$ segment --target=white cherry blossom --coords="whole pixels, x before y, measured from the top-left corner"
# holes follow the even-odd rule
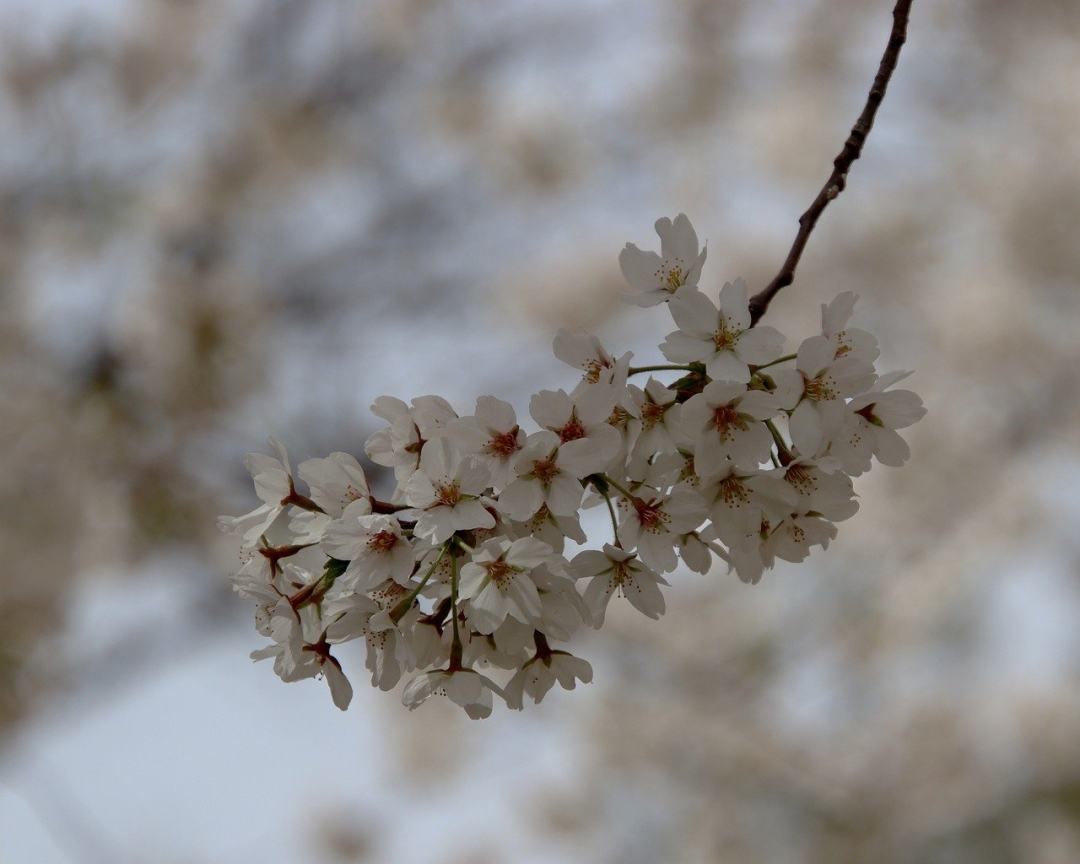
[[[264,503],[247,514],[237,517],[220,516],[218,520],[219,527],[225,532],[241,534],[244,548],[253,548],[286,508],[286,501],[293,489],[289,459],[284,445],[277,438],[269,437],[269,442],[277,458],[256,452],[247,454],[244,463],[254,482],[256,495]]]
[[[501,689],[490,679],[471,669],[438,669],[416,675],[404,688],[402,699],[404,705],[412,711],[433,695],[445,696],[464,709],[471,719],[482,719],[491,715],[493,704],[492,693],[502,694]]]
[[[851,478],[837,470],[828,470],[822,465],[831,464],[832,460],[823,460],[820,464],[818,460],[799,459],[776,471],[776,475],[781,477],[790,486],[797,496],[796,508],[801,512],[816,512],[833,522],[846,520],[857,512],[859,505],[855,498]]]
[[[653,306],[666,301],[686,290],[694,290],[698,285],[707,250],[700,247],[696,233],[685,214],[680,213],[673,221],[666,217],[656,220],[655,229],[661,240],[661,253],[641,251],[635,244],[628,242],[618,258],[622,273],[634,292],[624,296],[627,301],[640,306]]]
[[[513,406],[492,396],[479,396],[477,401],[474,415],[449,422],[446,428],[446,436],[465,453],[476,454],[478,458],[488,469],[491,475],[491,485],[496,489],[502,489],[513,477],[513,459],[524,447],[527,435],[518,423]]]
[[[677,401],[678,393],[651,376],[643,389],[629,385],[629,393],[636,410],[636,417],[631,422],[638,430],[633,447],[633,456],[636,461],[646,460],[658,453],[677,453],[676,438],[682,417],[682,406]]]
[[[590,611],[594,627],[599,628],[603,624],[608,604],[612,596],[617,592],[628,599],[635,609],[650,618],[657,619],[665,612],[665,602],[659,586],[669,584],[664,578],[644,565],[635,554],[605,543],[602,552],[590,550],[578,554],[570,564],[577,578],[590,580],[584,595],[584,600]]]
[[[912,425],[927,414],[922,401],[913,391],[887,389],[911,373],[897,372],[882,377],[869,392],[855,397],[847,406],[842,426],[828,451],[850,475],[857,476],[871,468],[871,456],[875,456],[881,464],[893,467],[900,467],[910,457],[910,448],[896,430]]]
[[[816,336],[803,341],[798,352],[795,369],[780,369],[771,374],[776,385],[775,396],[780,407],[792,412],[789,423],[792,440],[799,453],[808,457],[817,456],[829,437],[838,431],[844,417],[845,399],[870,388],[876,377],[870,364],[855,357],[842,356],[837,360],[835,344],[825,336]]]
[[[640,557],[646,565],[661,572],[675,571],[678,563],[675,548],[680,536],[698,527],[706,518],[706,509],[700,496],[694,490],[679,486],[668,496],[639,489],[639,494],[630,499],[621,498],[619,504],[623,514],[619,527],[619,539],[629,548],[637,548]]]
[[[625,383],[626,371],[632,355],[629,351],[617,359],[608,353],[598,338],[593,334],[583,329],[572,330],[563,327],[556,334],[553,345],[555,357],[583,373],[583,382],[590,384],[600,384]]]
[[[660,347],[663,354],[674,363],[700,362],[705,364],[707,374],[713,379],[745,383],[750,381],[749,365],[763,365],[781,357],[784,341],[784,336],[772,327],[761,325],[751,328],[747,286],[742,280],[725,284],[721,291],[719,309],[700,291],[683,291],[668,305],[678,329],[670,333]]]
[[[837,529],[829,520],[816,516],[792,513],[770,532],[764,544],[770,553],[783,560],[795,563],[803,561],[809,554],[812,546],[819,545],[824,549],[837,534]]]
[[[514,467],[517,476],[501,493],[498,500],[499,509],[512,519],[518,521],[529,520],[545,505],[552,514],[559,516],[576,516],[583,496],[581,465],[578,459],[571,459],[569,468],[558,436],[547,429],[529,436],[525,447],[515,460]]]
[[[834,344],[834,358],[851,357],[872,364],[877,359],[879,352],[877,340],[873,335],[862,329],[849,327],[848,322],[853,312],[858,296],[852,292],[842,292],[830,303],[821,305],[823,336]]]
[[[445,439],[436,439],[424,444],[419,469],[411,476],[405,488],[405,501],[418,510],[415,533],[437,544],[445,542],[454,532],[474,528],[492,528],[495,524],[494,517],[489,513],[480,497],[488,486],[490,472],[474,458],[463,458],[460,452]]]
[[[781,479],[754,471],[740,470],[734,463],[728,462],[724,469],[702,481],[696,491],[707,508],[717,537],[730,547],[745,542],[745,538],[756,533],[763,518],[776,522],[795,506],[797,499],[795,492]]]
[[[389,578],[402,585],[408,585],[415,563],[416,553],[403,532],[400,522],[394,516],[368,513],[364,501],[357,501],[347,506],[341,518],[329,524],[322,540],[322,547],[330,557],[350,562],[340,581],[361,590],[370,590]]]
[[[743,384],[721,381],[713,381],[683,405],[681,417],[684,431],[695,439],[695,465],[698,473],[703,475],[718,472],[728,459],[745,468],[754,468],[768,459],[773,443],[772,435],[762,422],[778,413],[776,401],[772,394],[758,390],[747,390]]]
[[[283,598],[275,608],[270,635],[274,643],[251,654],[252,660],[273,659],[275,672],[283,682],[289,683],[321,676],[327,682],[335,706],[344,711],[350,703],[353,691],[340,663],[330,652],[330,647],[309,607],[298,612],[293,609],[288,599]]]
[[[512,709],[521,710],[523,706],[523,698],[526,694],[531,697],[534,703],[539,703],[557,681],[563,689],[574,690],[577,682],[591,683],[593,675],[592,667],[587,661],[564,651],[550,651],[543,655],[538,654],[521,667],[508,683],[505,692],[507,706]]]
[[[539,593],[531,575],[534,568],[551,561],[555,554],[551,547],[541,541],[529,537],[511,541],[503,539],[486,541],[469,562],[461,568],[459,595],[461,600],[468,601],[471,608],[469,618],[476,630],[485,635],[494,632],[509,615],[526,624],[532,623],[541,613]]]
[[[393,689],[400,680],[402,673],[412,665],[412,653],[408,643],[382,606],[365,594],[352,592],[337,598],[329,603],[326,610],[326,619],[331,622],[327,628],[327,642],[334,644],[364,638],[367,651],[366,666],[371,675],[371,684],[385,691]],[[419,616],[414,610],[406,614],[414,619]]]
[[[609,387],[595,387],[572,397],[564,391],[545,390],[533,396],[530,402],[530,413],[537,424],[557,435],[560,442],[559,458],[564,468],[580,477],[603,470],[609,461],[618,453],[621,441],[619,434],[608,422],[616,401]]]
[[[565,545],[565,539],[568,537],[576,543],[581,544],[589,542],[577,516],[561,516],[552,513],[546,504],[542,504],[539,510],[525,522],[514,522],[508,528],[514,538],[531,536],[548,544],[557,553],[561,553]]]

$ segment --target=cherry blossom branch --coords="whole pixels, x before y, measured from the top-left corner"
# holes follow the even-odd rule
[[[833,162],[834,170],[810,206],[799,219],[799,229],[793,244],[779,272],[765,288],[750,299],[751,326],[757,323],[766,311],[771,301],[780,290],[793,282],[796,268],[810,236],[819,218],[830,202],[844,190],[848,173],[852,165],[860,156],[891,77],[897,65],[901,48],[906,40],[906,33],[912,0],[898,0],[894,9],[892,31],[862,112],[852,129],[841,151]]]

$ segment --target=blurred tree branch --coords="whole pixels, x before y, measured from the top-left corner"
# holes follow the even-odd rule
[[[894,9],[891,34],[862,111],[834,163],[834,169],[810,206],[799,218],[799,229],[793,244],[779,272],[767,286],[751,298],[750,307],[752,327],[764,315],[771,301],[780,290],[793,282],[795,271],[808,240],[820,217],[830,202],[845,189],[847,172],[860,155],[886,91],[890,79],[897,65],[901,48],[906,40],[906,34],[912,0],[898,0]]]

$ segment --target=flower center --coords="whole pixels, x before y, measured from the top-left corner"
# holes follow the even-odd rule
[[[663,421],[664,416],[670,405],[663,405],[650,401],[646,401],[642,406],[641,410],[643,427],[646,429],[651,429],[658,423]]]
[[[807,467],[798,463],[794,463],[787,468],[785,475],[785,480],[801,493],[808,494],[816,488],[815,480]]]
[[[713,334],[713,339],[716,351],[719,352],[733,350],[738,341],[740,335],[740,331],[728,328],[726,321],[723,321],[718,328]]]
[[[556,431],[559,436],[562,443],[580,439],[586,437],[586,430],[578,418],[575,410],[566,424],[560,429]]]
[[[369,550],[376,553],[385,554],[392,550],[397,543],[399,538],[397,534],[390,530],[384,529],[371,536],[367,542],[367,546]]]
[[[696,473],[695,466],[694,455],[683,455],[684,462],[679,474],[679,480],[686,482],[695,487],[699,486],[700,480]]]
[[[436,490],[436,503],[445,506],[453,507],[460,501],[461,497],[459,486],[456,482],[452,481],[444,485],[438,486]]]
[[[343,504],[351,503],[353,501],[358,500],[366,496],[364,495],[350,483],[346,487],[343,498]]]
[[[489,579],[501,590],[506,590],[513,576],[519,569],[512,566],[500,559],[495,561],[489,562],[484,565],[487,571]]]
[[[850,341],[846,330],[841,330],[836,336],[838,346],[834,355],[834,359],[838,359],[850,353],[853,347]]]
[[[540,508],[534,516],[529,520],[528,524],[530,532],[534,534],[538,533],[546,524],[550,516],[550,510],[545,502]]]
[[[549,485],[555,478],[559,472],[559,470],[553,458],[534,461],[533,466],[532,475],[544,485]]]
[[[616,405],[612,411],[607,421],[608,424],[617,428],[624,427],[630,418],[629,412],[621,406]]]
[[[739,477],[731,476],[724,479],[719,483],[718,498],[724,502],[726,506],[733,508],[739,508],[748,503],[751,497],[750,492]]]
[[[483,449],[490,455],[505,459],[521,449],[518,440],[519,426],[515,425],[512,429],[504,433],[494,433]]]
[[[811,379],[805,379],[804,388],[806,396],[813,401],[828,401],[837,398],[838,394],[834,381],[829,378],[827,374],[822,374],[821,376]]]
[[[637,513],[638,519],[642,530],[652,533],[659,533],[666,530],[666,524],[670,521],[670,517],[662,508],[661,504],[655,501],[646,502],[639,498],[635,498],[632,503]]]
[[[407,592],[406,588],[391,580],[387,580],[383,585],[370,592],[370,596],[382,609],[392,608],[398,601],[402,599]]]
[[[681,259],[677,259],[670,266],[661,270],[661,278],[663,285],[668,292],[674,293],[685,283],[686,275],[681,264]]]
[[[610,368],[610,365],[602,360],[594,358],[587,361],[583,366],[586,382],[595,384],[599,382],[601,374],[604,369]]]
[[[734,431],[744,431],[748,429],[745,415],[740,414],[736,408],[729,404],[719,406],[713,409],[713,423],[721,438],[728,441],[734,436]]]

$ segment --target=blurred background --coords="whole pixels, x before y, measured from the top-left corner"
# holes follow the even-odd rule
[[[659,623],[614,607],[607,626],[578,645],[597,670],[594,685],[477,724],[441,703],[414,712],[367,686],[359,644],[344,654],[358,698],[340,715],[319,682],[284,685],[246,655],[262,642],[227,582],[236,542],[217,533],[214,516],[255,506],[241,456],[276,433],[298,461],[339,448],[361,456],[374,396],[441,393],[465,413],[478,393],[498,393],[524,410],[532,390],[573,384],[574,374],[549,355],[559,325],[594,327],[610,348],[655,363],[669,317],[619,305],[617,253],[628,239],[651,248],[655,217],[686,211],[709,246],[705,290],[741,274],[756,288],[773,276],[863,101],[889,30],[891,3],[827,0],[576,0],[430,3],[423,0],[1,0],[0,14],[0,555],[0,861],[4,864],[486,862],[1028,862],[1080,862],[1080,237],[1080,8],[1069,0],[917,0],[899,69],[847,193],[824,214],[793,285],[774,301],[767,320],[797,340],[817,327],[819,304],[848,289],[862,296],[855,320],[880,338],[883,369],[908,368],[931,413],[908,433],[914,457],[903,471],[879,467],[856,484],[863,506],[832,547],[749,588],[719,568],[706,577],[677,572]]]

